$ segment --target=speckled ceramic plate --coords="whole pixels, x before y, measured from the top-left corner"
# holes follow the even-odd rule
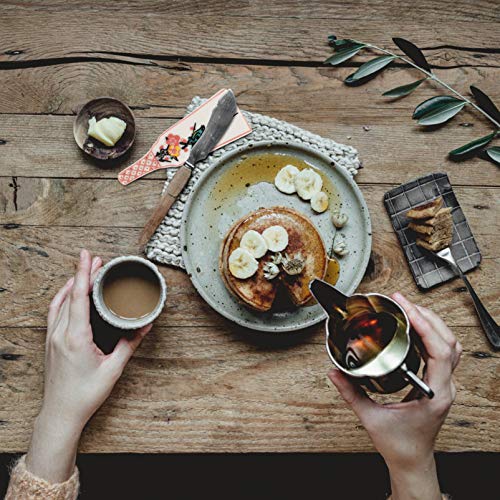
[[[297,210],[310,218],[320,232],[327,249],[331,248],[336,231],[331,220],[331,211],[338,207],[349,216],[349,221],[341,231],[351,252],[340,260],[340,275],[336,286],[347,295],[353,293],[361,281],[367,266],[371,249],[371,223],[366,203],[356,183],[343,169],[335,167],[330,158],[311,149],[298,144],[260,142],[247,147],[237,149],[223,156],[204,173],[195,186],[185,207],[181,227],[182,254],[187,271],[196,289],[209,305],[222,315],[238,324],[256,330],[272,332],[287,332],[302,329],[317,323],[326,317],[318,304],[282,311],[264,313],[253,311],[240,303],[227,290],[220,275],[218,263],[220,248],[225,235],[234,222],[243,216],[261,207],[286,206]],[[295,194],[287,195],[278,191],[272,182],[276,173],[287,163],[292,163],[301,168],[312,167],[322,175],[325,190],[329,196],[331,206],[324,214],[315,214],[308,203],[302,200]],[[263,161],[261,155],[270,155]]]

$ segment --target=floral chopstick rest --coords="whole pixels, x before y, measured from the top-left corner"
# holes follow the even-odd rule
[[[118,174],[118,180],[123,185],[127,185],[139,178],[159,169],[177,167],[183,164],[189,156],[190,150],[202,135],[213,111],[218,101],[228,89],[222,89],[196,109],[161,134],[146,154],[141,158]],[[213,150],[217,149],[250,133],[252,129],[239,109],[238,113],[221,140]]]

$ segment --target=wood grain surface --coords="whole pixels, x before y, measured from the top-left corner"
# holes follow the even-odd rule
[[[222,87],[232,87],[242,109],[271,115],[357,148],[364,165],[357,179],[369,207],[373,226],[373,253],[360,290],[390,293],[398,290],[443,316],[465,347],[462,361],[456,373],[458,397],[438,439],[439,451],[500,451],[497,417],[500,404],[500,358],[487,344],[463,284],[456,280],[422,294],[414,283],[381,201],[384,193],[396,185],[432,171],[447,171],[484,257],[481,266],[468,277],[494,316],[500,316],[498,222],[500,173],[494,164],[475,159],[455,164],[446,159],[447,151],[488,132],[489,123],[468,109],[436,131],[423,131],[410,118],[416,104],[442,91],[429,82],[408,98],[393,101],[380,97],[383,91],[416,78],[415,71],[396,64],[367,85],[350,89],[341,83],[368,55],[360,56],[338,69],[322,64],[331,51],[325,39],[331,33],[389,47],[391,35],[406,37],[421,46],[437,74],[466,95],[470,84],[477,85],[499,103],[500,49],[498,42],[498,3],[491,1],[466,2],[426,0],[419,2],[261,1],[88,1],[44,0],[37,2],[3,1],[0,11],[0,452],[26,451],[33,420],[40,406],[43,383],[43,351],[47,306],[55,292],[73,272],[81,246],[107,260],[122,254],[138,253],[137,239],[161,192],[165,173],[159,171],[124,188],[116,181],[117,172],[143,155],[161,132],[180,118],[193,95],[209,96]],[[253,333],[229,323],[203,303],[183,271],[160,266],[170,289],[166,308],[132,360],[110,398],[90,422],[81,443],[81,452],[351,452],[372,450],[368,436],[325,377],[329,367],[321,325],[294,335],[273,336]],[[104,169],[90,160],[74,144],[72,134],[74,115],[83,103],[98,96],[113,96],[129,104],[136,116],[137,139],[128,157]]]

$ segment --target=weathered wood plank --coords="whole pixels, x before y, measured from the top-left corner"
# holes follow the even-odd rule
[[[168,14],[173,17],[191,15],[229,17],[242,16],[250,18],[261,17],[312,19],[322,18],[331,19],[371,20],[392,19],[402,16],[405,20],[430,19],[442,20],[444,10],[449,9],[447,20],[460,20],[469,21],[472,17],[476,23],[486,20],[496,20],[495,13],[496,2],[489,0],[480,0],[475,2],[473,11],[467,1],[456,2],[449,0],[443,0],[438,4],[433,0],[425,0],[415,3],[404,1],[390,0],[382,2],[375,2],[368,0],[358,0],[353,4],[348,5],[344,2],[335,0],[326,2],[322,0],[310,0],[306,3],[293,0],[282,0],[278,2],[235,0],[230,3],[218,1],[192,1],[188,3],[182,0],[174,0],[167,4],[160,0],[118,0],[104,4],[97,0],[93,0],[83,3],[76,0],[56,0],[18,3],[20,2],[9,0],[2,2],[2,11],[44,11],[48,6],[59,11],[86,12],[90,11],[140,14],[155,13]]]
[[[45,326],[47,307],[53,295],[72,273],[80,247],[87,247],[93,254],[102,256],[106,261],[116,256],[136,253],[140,228],[91,228],[65,226],[64,227],[21,227],[12,229],[0,228],[0,286],[3,290],[0,294],[2,305],[0,309],[0,326]],[[421,304],[432,308],[454,326],[479,325],[470,300],[461,282],[455,280],[425,294],[419,292],[411,277],[395,234],[391,232],[376,231],[373,238],[372,260],[360,290],[365,291],[376,291],[389,294],[399,290]],[[185,272],[164,266],[160,266],[169,286],[169,296],[166,308],[157,321],[159,326],[210,326],[217,327],[230,324],[217,314],[198,296]],[[479,243],[485,257],[479,270],[469,274],[471,282],[494,316],[500,315],[500,305],[497,299],[499,264],[497,238],[495,234],[481,236]]]
[[[357,148],[364,166],[357,179],[360,183],[385,183],[398,184],[433,171],[448,171],[453,185],[499,186],[498,167],[481,159],[471,159],[464,163],[451,162],[446,157],[447,150],[485,134],[488,128],[466,112],[444,128],[431,132],[418,130],[409,116],[410,108],[404,110],[403,116],[392,110],[377,109],[376,105],[363,109],[360,117],[354,109],[349,117],[348,110],[342,111],[340,102],[338,108],[329,118],[319,115],[304,116],[306,107],[293,111],[277,110],[273,115],[324,136],[333,138],[341,143],[349,144]],[[174,123],[173,119],[137,119],[138,136],[131,155],[114,166],[107,168],[99,168],[77,148],[72,135],[73,118],[69,116],[1,115],[0,138],[0,176],[115,178],[120,170],[143,155],[161,132]],[[140,181],[164,178],[164,173],[157,172]],[[460,123],[475,122],[474,127],[461,127]],[[363,99],[362,94],[355,93],[350,99]]]
[[[391,100],[380,96],[384,91],[422,76],[416,69],[388,68],[374,80],[356,88],[344,86],[343,81],[354,68],[325,66],[316,67],[282,66],[235,64],[230,65],[213,62],[180,64],[159,61],[159,66],[142,66],[96,62],[80,62],[71,64],[0,71],[0,113],[51,114],[72,114],[87,101],[100,95],[111,95],[128,103],[139,117],[181,117],[186,105],[194,95],[209,96],[224,87],[232,87],[243,109],[272,115],[286,113],[290,116],[298,116],[307,121],[327,123],[333,119],[342,123],[356,123],[378,116],[382,119],[391,116],[410,118],[414,107],[423,100],[444,92],[439,85],[426,82],[413,94],[401,100]],[[500,73],[498,68],[459,67],[445,70],[436,70],[436,74],[465,94],[469,94],[468,85],[473,84],[484,90],[494,100],[500,100],[500,90],[495,84]]]
[[[125,9],[117,15],[115,7],[99,10],[99,16],[87,9],[72,9],[70,16],[64,8],[58,9],[23,10],[2,5],[2,24],[5,28],[0,33],[1,61],[20,61],[71,57],[91,52],[123,53],[148,56],[203,57],[321,61],[327,53],[326,36],[333,32],[340,36],[360,39],[374,43],[392,45],[391,36],[404,35],[421,47],[459,46],[468,45],[481,48],[497,47],[498,41],[495,36],[496,19],[494,2],[482,2],[478,10],[474,4],[474,22],[471,22],[471,6],[458,9],[455,3],[448,1],[449,7],[418,7],[414,4],[409,8],[398,3],[368,2],[364,5],[318,5],[317,14],[308,11],[309,2],[300,7],[296,15],[288,13],[287,8],[260,1],[246,3],[247,9],[226,9],[227,1],[217,4],[215,10],[212,3],[196,12],[187,5],[179,11],[169,2],[160,9],[147,12]],[[453,50],[447,49],[443,54],[451,54]],[[166,17],[169,29],[164,29]],[[294,2],[294,11],[300,2]],[[467,32],[467,45],[463,40]]]
[[[143,227],[156,204],[163,187],[163,180],[139,181],[124,187],[115,180],[99,179],[50,179],[34,177],[0,177],[0,225],[11,223],[34,226],[132,227],[137,228]],[[455,191],[471,227],[476,235],[497,235],[496,215],[500,202],[497,188],[458,186]],[[362,183],[361,189],[370,210],[374,231],[392,232],[392,227],[382,202],[384,193],[396,185]],[[363,176],[364,172],[358,176],[360,180]]]
[[[372,447],[364,429],[327,381],[326,373],[330,366],[323,345],[323,332],[319,329],[271,342],[226,325],[219,328],[177,328],[155,327],[129,364],[112,395],[86,429],[81,445],[82,452],[259,452],[272,450],[276,452],[298,452],[371,451]],[[495,426],[498,407],[498,356],[482,356],[488,349],[478,328],[458,328],[454,331],[465,347],[463,359],[456,372],[457,400],[439,436],[437,449],[444,451],[500,451],[500,438]],[[0,329],[0,396],[2,400],[0,436],[4,452],[26,451],[33,419],[39,409],[42,391],[44,329]]]

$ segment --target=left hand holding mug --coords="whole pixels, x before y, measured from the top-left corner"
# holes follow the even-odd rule
[[[49,308],[45,358],[45,382],[42,408],[35,422],[35,428],[26,461],[27,468],[34,474],[51,482],[64,482],[73,471],[80,434],[89,419],[108,397],[128,361],[150,329],[149,325],[137,331],[130,337],[122,337],[112,352],[106,355],[94,344],[90,320],[90,306],[89,295],[96,275],[103,262],[98,256],[92,260],[88,251],[82,249],[77,274],[61,288],[52,301]]]

